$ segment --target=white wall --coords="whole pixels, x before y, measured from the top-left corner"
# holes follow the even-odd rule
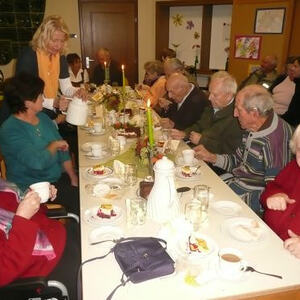
[[[192,48],[193,45],[197,44],[201,46],[201,38],[202,22],[203,6],[182,6],[178,7],[170,7],[169,32],[169,48],[176,50],[177,57],[187,65],[194,65],[196,55],[198,56],[198,60],[200,63],[200,48]],[[182,25],[174,24],[173,18],[178,15],[178,16],[182,16]],[[192,21],[194,27],[188,30],[188,21]],[[177,48],[172,44],[180,44]],[[195,38],[195,34],[196,32],[199,38]]]
[[[212,26],[211,35],[210,58],[209,67],[211,69],[225,69],[225,65],[227,57],[227,55],[224,49],[230,45],[230,30],[231,26],[224,25],[224,23],[231,25],[232,5],[214,5],[213,8]]]

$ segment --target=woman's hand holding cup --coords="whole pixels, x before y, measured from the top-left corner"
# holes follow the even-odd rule
[[[17,215],[27,219],[31,219],[32,216],[39,210],[40,206],[40,198],[38,194],[34,191],[29,191],[25,196],[23,200],[20,203],[17,209],[16,214]]]

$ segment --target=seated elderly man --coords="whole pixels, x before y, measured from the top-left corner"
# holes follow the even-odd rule
[[[222,176],[225,181],[256,213],[260,213],[260,205],[259,198],[267,183],[275,178],[278,173],[291,159],[291,153],[288,144],[292,134],[292,128],[283,120],[278,117],[273,111],[273,100],[271,95],[264,87],[257,85],[250,85],[238,92],[235,103],[234,116],[238,118],[241,127],[248,132],[243,136],[242,144],[234,154],[214,154],[206,150],[204,146],[200,145],[197,150],[196,156],[217,166],[232,174],[226,174]]]
[[[101,85],[104,83],[105,77],[105,61],[108,71],[108,79],[110,84],[113,85],[121,86],[122,84],[122,74],[120,66],[118,66],[116,62],[111,59],[110,51],[106,48],[100,48],[97,53],[96,56],[98,63],[94,70],[91,82],[96,84],[97,85]]]
[[[277,57],[273,55],[269,55],[271,56],[266,56],[262,61],[260,68],[251,73],[239,86],[239,90],[248,85],[255,84],[263,85],[264,87],[268,89],[272,84],[274,82],[278,75],[276,70],[277,64]]]
[[[206,149],[214,153],[222,154],[224,153],[229,154],[234,152],[241,143],[242,133],[238,120],[233,116],[234,106],[234,98],[237,88],[236,80],[228,73],[224,71],[219,71],[211,76],[209,87],[209,101],[212,103],[206,107],[200,119],[194,124],[183,131],[173,129],[171,135],[175,139],[188,139],[195,145],[199,144],[204,145]],[[197,146],[193,149],[197,150]]]
[[[208,104],[207,98],[205,94],[191,83],[189,83],[187,77],[182,74],[178,73],[173,73],[168,79],[166,83],[166,89],[167,89],[169,98],[173,100],[174,102],[168,106],[167,110],[164,113],[165,118],[161,118],[161,123],[162,127],[172,129],[170,128],[175,128],[180,130],[184,130],[196,122],[201,116],[205,108]]]

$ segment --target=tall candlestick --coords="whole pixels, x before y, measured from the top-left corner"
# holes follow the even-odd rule
[[[109,81],[109,68],[107,67],[107,63],[108,62],[104,61],[104,65],[105,77],[104,83],[108,83]]]
[[[122,68],[122,86],[123,98],[125,98],[125,84],[126,86],[125,79],[125,67],[122,63],[121,70]]]
[[[149,144],[150,148],[153,148],[154,144],[153,126],[152,115],[151,102],[149,98],[147,101],[147,118],[148,130],[148,134]]]

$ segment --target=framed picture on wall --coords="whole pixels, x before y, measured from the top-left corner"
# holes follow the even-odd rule
[[[236,58],[245,59],[249,59],[258,60],[260,56],[261,41],[261,37],[259,36],[238,35],[236,36],[235,37],[235,46],[234,57]]]
[[[285,8],[269,8],[265,9],[257,9],[256,12],[254,29],[254,33],[269,34],[280,34],[283,32],[285,16]]]

